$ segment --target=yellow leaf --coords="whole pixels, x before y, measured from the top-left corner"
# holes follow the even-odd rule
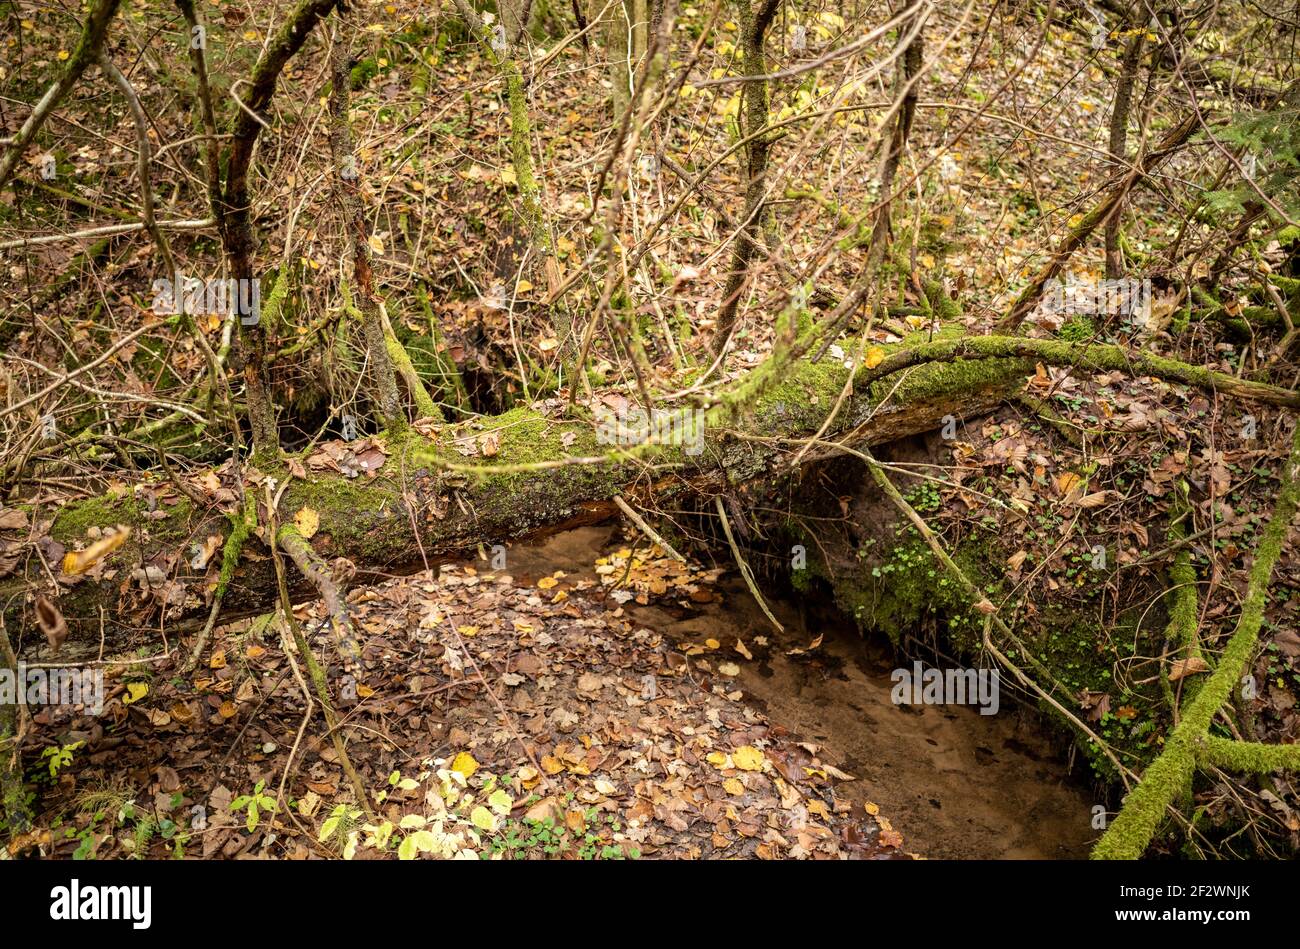
[[[743,784],[739,779],[732,777],[723,782],[723,788],[731,795],[736,796],[745,793],[745,788]]]
[[[319,527],[319,515],[315,510],[309,507],[303,507],[294,515],[294,522],[297,529],[304,539],[312,539]]]
[[[473,756],[467,752],[460,752],[454,759],[449,770],[456,771],[467,779],[473,775],[479,768],[479,764]]]
[[[382,256],[385,252],[385,246],[382,238],[376,234],[371,234],[368,240],[368,244],[371,250],[377,255]]]
[[[513,186],[517,185],[518,181],[516,172],[511,166],[504,166],[500,172],[500,176],[503,182],[508,185]]]
[[[130,534],[130,528],[123,527],[115,532],[94,542],[84,550],[68,552],[65,556],[62,567],[63,573],[73,576],[83,573],[96,563],[122,546]]]
[[[1063,496],[1068,496],[1082,485],[1083,481],[1082,477],[1075,473],[1070,471],[1066,471],[1059,475],[1056,480],[1059,492]]]
[[[129,705],[134,703],[145,697],[149,691],[148,683],[140,682],[130,682],[126,684],[126,694],[122,700],[124,705]]]
[[[543,577],[537,581],[537,587],[544,590],[554,588],[558,582],[554,577],[549,576]]]
[[[470,816],[471,822],[477,827],[488,832],[493,832],[496,828],[496,819],[492,813],[486,808],[480,805],[474,808]]]
[[[762,752],[752,746],[743,746],[732,753],[732,760],[736,767],[748,771],[756,771],[761,770],[764,760]]]
[[[564,770],[564,766],[562,762],[554,756],[548,755],[541,759],[542,768],[549,774],[553,775],[559,773]]]
[[[717,639],[710,638],[705,640],[705,645],[710,649],[716,649],[720,648],[720,643]]]
[[[710,753],[706,756],[706,760],[711,764],[720,769],[724,768],[727,763],[727,756],[720,752],[715,751]]]
[[[875,369],[884,359],[886,354],[884,348],[877,346],[873,346],[867,350],[864,363],[867,369]]]
[[[357,684],[357,695],[361,698],[367,698],[375,694],[373,689],[363,684]]]

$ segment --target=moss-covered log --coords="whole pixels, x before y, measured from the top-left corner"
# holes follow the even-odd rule
[[[522,407],[496,417],[434,429],[431,438],[410,430],[388,435],[384,466],[354,478],[335,471],[293,479],[282,504],[287,517],[305,506],[319,514],[321,527],[311,544],[321,557],[348,557],[363,579],[454,558],[478,547],[613,516],[616,493],[634,500],[651,491],[661,494],[711,490],[729,483],[755,482],[767,475],[777,447],[763,438],[786,438],[818,430],[843,390],[848,370],[838,362],[774,359],[739,381],[721,401],[704,411],[703,443],[609,448],[592,421],[552,416]],[[939,427],[946,418],[983,414],[1018,388],[1037,361],[1098,371],[1119,370],[1181,382],[1230,395],[1293,408],[1300,405],[1298,393],[1114,346],[1094,346],[1009,337],[918,336],[897,344],[875,368],[856,368],[851,393],[826,436],[873,446]],[[171,507],[149,512],[132,492],[74,503],[57,512],[50,535],[69,549],[87,544],[89,528],[124,524],[133,528],[129,541],[106,562],[102,578],[68,578],[58,600],[74,634],[98,636],[101,624],[148,631],[185,629],[205,611],[206,578],[189,570],[185,552],[211,535],[227,536],[231,520],[217,509],[199,509],[184,497]],[[234,617],[263,609],[275,588],[268,563],[249,556],[225,592],[222,615]],[[28,630],[24,596],[46,581],[39,560],[31,558],[27,576],[0,582],[13,629]],[[143,590],[130,574],[148,565],[164,571],[170,606],[164,619],[152,605],[158,590]],[[290,477],[283,464],[265,473],[280,478]],[[472,443],[480,457],[468,458],[461,449]],[[34,523],[50,514],[33,510]]]
[[[431,439],[410,429],[386,438],[387,457],[381,469],[355,478],[333,471],[293,479],[279,508],[286,519],[305,506],[319,514],[320,528],[310,543],[322,558],[346,557],[356,565],[359,579],[415,569],[526,535],[609,518],[618,511],[612,499],[620,493],[631,501],[752,481],[765,475],[776,448],[751,438],[737,439],[733,432],[780,437],[816,431],[841,392],[848,369],[829,361],[797,364],[780,379],[748,390],[742,404],[710,412],[701,445],[661,445],[649,451],[605,445],[594,422],[553,417],[525,407],[492,418],[436,429]],[[128,542],[104,561],[100,577],[61,578],[59,603],[76,639],[98,643],[102,618],[111,631],[182,632],[201,624],[212,583],[206,572],[190,569],[190,548],[211,535],[229,536],[232,520],[215,507],[202,510],[186,497],[152,511],[132,492],[71,503],[55,513],[50,536],[70,550],[87,544],[89,530],[122,524],[133,528]],[[860,377],[831,434],[852,432],[852,440],[875,445],[938,427],[946,417],[986,413],[1016,389],[1032,371],[1032,362],[1014,358],[917,366],[898,378],[874,381]],[[253,541],[223,596],[222,614],[225,619],[264,610],[274,599],[275,583],[271,565]],[[21,593],[48,582],[38,559],[32,557],[27,576],[0,581],[0,594],[9,605],[11,629],[22,630],[21,642],[32,642],[34,626]],[[149,564],[164,565],[168,583],[180,584],[185,602],[171,605],[165,620],[132,572]],[[456,446],[476,445],[481,457],[466,457]],[[286,467],[265,472],[279,478],[289,477]],[[51,517],[51,511],[32,511],[33,521]],[[489,458],[481,456],[484,443],[495,446]]]

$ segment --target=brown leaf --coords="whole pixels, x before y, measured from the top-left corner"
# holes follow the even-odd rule
[[[1273,640],[1281,653],[1290,658],[1300,657],[1300,634],[1293,630],[1283,629],[1276,633]]]
[[[1189,675],[1208,672],[1210,668],[1206,661],[1197,655],[1175,661],[1171,664],[1168,676],[1170,681],[1177,681]]]
[[[60,609],[45,596],[41,595],[36,598],[35,605],[37,622],[53,651],[57,653],[70,632]]]

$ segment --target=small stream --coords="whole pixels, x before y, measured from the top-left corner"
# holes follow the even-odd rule
[[[895,705],[891,700],[893,669],[912,664],[898,658],[889,643],[863,639],[849,621],[823,607],[802,610],[791,600],[769,599],[769,605],[786,630],[778,635],[740,579],[728,574],[715,588],[720,597],[689,610],[666,602],[641,607],[631,601],[624,607],[635,622],[678,642],[702,643],[711,637],[729,646],[739,636],[754,656],[750,662],[729,651],[742,671],[733,681],[773,724],[782,726],[798,738],[822,745],[822,756],[858,780],[841,784],[836,793],[856,803],[873,801],[904,837],[904,849],[932,858],[981,859],[1084,859],[1096,835],[1090,825],[1094,801],[1082,779],[1072,775],[1044,732],[1038,714],[1009,702],[1005,688],[997,715],[981,715],[973,705]],[[511,548],[511,574],[539,577],[561,569],[575,577],[594,577],[591,565],[617,541],[612,527],[585,527],[557,534],[536,545]],[[820,634],[822,645],[811,654],[791,657],[788,651],[808,645]],[[806,614],[830,617],[810,622]]]

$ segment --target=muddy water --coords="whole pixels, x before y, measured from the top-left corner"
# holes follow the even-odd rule
[[[1092,799],[1046,740],[1034,714],[1020,710],[1003,694],[998,714],[985,716],[972,706],[894,705],[891,672],[903,663],[888,645],[863,640],[846,621],[806,621],[796,603],[777,600],[769,604],[787,631],[777,634],[739,579],[718,585],[719,599],[688,610],[669,603],[625,607],[635,622],[677,641],[701,643],[712,637],[729,647],[738,636],[755,657],[750,662],[729,651],[742,670],[734,683],[773,723],[823,747],[822,757],[858,779],[838,787],[838,794],[856,802],[873,801],[904,837],[904,848],[932,858],[1037,859],[1084,858],[1095,835],[1090,827]],[[536,546],[510,549],[511,573],[539,576],[558,570],[592,577],[592,564],[613,539],[612,528],[596,527],[561,533]],[[787,656],[788,650],[806,646],[820,634],[821,646],[807,656]]]

